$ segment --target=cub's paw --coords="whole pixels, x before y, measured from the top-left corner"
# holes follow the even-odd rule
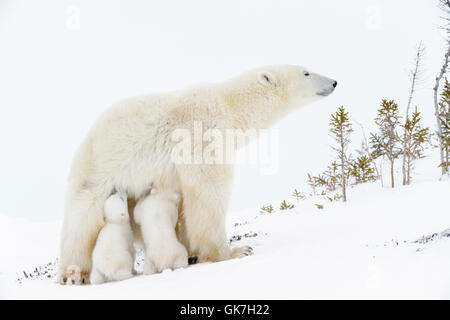
[[[116,281],[121,281],[129,279],[133,277],[133,275],[132,270],[131,270],[127,268],[125,269],[124,269],[116,271],[112,278]]]
[[[232,248],[231,254],[231,258],[242,258],[253,254],[253,248],[249,246],[241,246],[243,247],[238,247]]]
[[[95,285],[100,284],[105,282],[105,278],[104,277],[98,270],[94,269],[93,269],[90,276],[90,282]]]
[[[174,261],[172,268],[173,270],[181,268],[184,268],[188,266],[188,260],[189,260],[186,254],[184,255],[178,256]]]
[[[179,243],[175,246],[174,250],[174,254],[172,258],[172,264],[171,269],[174,270],[179,268],[183,268],[187,267],[189,262],[188,253],[184,246]]]
[[[143,274],[146,275],[150,275],[158,272],[157,268],[156,267],[150,260],[147,256],[144,263]]]

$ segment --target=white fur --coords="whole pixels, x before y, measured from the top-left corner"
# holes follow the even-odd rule
[[[93,252],[92,261],[93,265],[90,280],[92,284],[99,284],[108,281],[115,281],[127,279],[133,276],[133,272],[134,258],[135,254],[133,246],[133,238],[128,211],[126,198],[118,194],[112,194],[106,201],[104,206],[105,220],[105,225],[100,232]]]
[[[136,205],[134,211],[134,218],[136,223],[141,226],[142,234],[145,246],[145,255],[144,274],[151,274],[162,271],[166,269],[175,269],[188,266],[188,256],[187,251],[183,245],[178,241],[175,229],[178,217],[178,209],[179,197],[177,193],[173,191],[164,191],[153,188],[150,195],[140,200]]]
[[[175,129],[184,128],[193,131],[194,121],[202,121],[203,131],[212,128],[223,130],[231,128],[246,130],[266,128],[293,109],[317,100],[333,90],[333,80],[311,73],[306,77],[304,68],[290,65],[275,65],[252,70],[224,82],[177,92],[138,97],[126,100],[108,109],[97,121],[81,145],[74,158],[69,178],[65,204],[65,213],[61,239],[59,272],[60,278],[65,278],[71,265],[79,266],[81,270],[80,276],[84,278],[91,268],[91,253],[99,231],[103,227],[102,205],[115,186],[125,190],[132,199],[141,197],[154,183],[159,189],[179,189],[182,197],[181,214],[177,227],[179,237],[191,255],[197,255],[200,261],[218,261],[242,256],[243,250],[238,248],[231,250],[227,243],[225,228],[225,220],[233,171],[232,165],[222,164],[175,164],[169,160],[174,143],[170,137]],[[134,228],[135,236],[139,234]]]

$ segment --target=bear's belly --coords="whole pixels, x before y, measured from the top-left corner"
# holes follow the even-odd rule
[[[164,171],[164,168],[159,168],[150,164],[146,166],[138,165],[134,166],[133,167],[131,163],[128,168],[123,168],[120,170],[112,174],[114,186],[124,190],[126,190],[127,194],[135,198],[139,197],[150,189],[155,180],[161,176],[161,171]]]
[[[171,188],[178,188],[175,169],[173,163],[167,160],[161,159],[150,159],[143,161],[133,161],[126,163],[119,164],[119,169],[112,174],[114,182],[114,186],[126,190],[127,194],[137,199],[147,192],[151,187],[152,185],[159,186],[162,184]]]

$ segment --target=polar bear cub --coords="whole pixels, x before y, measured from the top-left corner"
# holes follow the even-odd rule
[[[132,277],[134,273],[133,267],[134,263],[135,251],[133,245],[133,236],[128,211],[126,194],[113,193],[105,202],[104,207],[105,224],[99,233],[93,253],[92,260],[93,265],[90,277],[91,283],[98,284],[108,281],[113,281],[124,280]]]
[[[140,225],[145,246],[145,260],[143,273],[148,275],[162,271],[166,269],[174,269],[188,266],[188,254],[186,248],[178,241],[175,229],[178,218],[178,207],[180,195],[177,192],[152,188],[150,195],[139,200],[134,209],[134,219],[136,224]]]

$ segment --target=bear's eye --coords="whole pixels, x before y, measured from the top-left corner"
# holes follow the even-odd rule
[[[309,72],[305,71],[304,70],[304,74],[303,72],[304,76],[308,76],[311,74]]]

